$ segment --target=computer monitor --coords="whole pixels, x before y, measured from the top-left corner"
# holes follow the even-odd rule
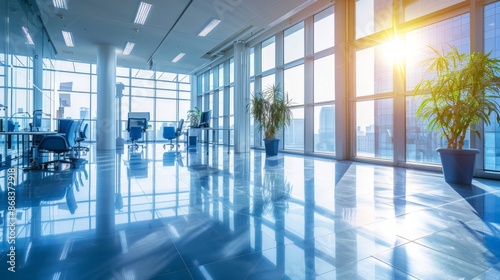
[[[144,118],[129,118],[128,121],[127,130],[131,131],[130,130],[131,127],[140,127],[144,132],[147,128],[147,120]]]
[[[42,110],[35,110],[33,113],[32,128],[30,128],[34,131],[39,131],[42,126]]]
[[[202,112],[200,120],[200,127],[209,127],[210,120],[211,114],[211,110]]]

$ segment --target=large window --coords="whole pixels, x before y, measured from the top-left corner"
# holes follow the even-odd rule
[[[304,64],[299,65],[284,71],[284,89],[292,103],[292,108],[293,118],[290,125],[285,130],[285,148],[287,149],[304,151]]]
[[[308,15],[301,14],[296,22],[289,21],[284,29],[276,30],[275,36],[265,35],[261,41],[251,41],[253,45],[249,46],[249,82],[253,92],[274,84],[281,84],[292,100],[293,121],[282,135],[282,147],[286,150],[310,153],[335,153],[343,158],[366,157],[377,160],[390,161],[405,159],[408,164],[418,163],[430,169],[441,162],[435,149],[447,145],[437,132],[428,131],[428,121],[417,119],[415,113],[421,101],[412,95],[415,85],[424,77],[430,77],[433,73],[424,73],[423,61],[433,55],[429,45],[445,51],[452,45],[462,52],[470,52],[471,40],[477,48],[482,46],[483,34],[471,34],[470,29],[484,26],[484,51],[492,51],[496,57],[500,57],[500,47],[498,35],[499,2],[485,5],[495,1],[475,1],[453,0],[434,1],[428,0],[402,1],[380,0],[347,1],[346,10],[339,9],[340,14],[334,14],[335,6],[326,6],[317,13]],[[484,128],[484,168],[490,171],[500,171],[500,125],[494,124]],[[481,17],[484,4],[484,24],[473,24],[468,10],[474,10]],[[335,26],[335,17],[350,19],[355,16],[353,25]],[[233,99],[232,78],[225,89],[224,99],[226,103]],[[262,147],[259,136],[251,139],[254,147]],[[228,120],[232,124],[233,109],[229,108]],[[474,141],[467,139],[465,147],[476,145]],[[337,145],[344,150],[336,151]]]
[[[393,159],[393,143],[392,139],[393,129],[393,99],[382,99],[378,100],[356,102],[356,155],[362,157],[371,157],[387,159]]]
[[[356,52],[356,96],[364,96],[385,93],[393,91],[393,69],[391,61],[387,57],[387,44],[383,44]]]
[[[424,76],[425,66],[421,62],[434,55],[429,46],[446,51],[452,45],[457,47],[461,52],[469,52],[469,14],[465,14],[460,16],[434,24],[406,33],[407,56],[406,63],[406,90],[411,92],[415,86]],[[415,117],[415,113],[421,102],[419,99],[411,95],[406,98],[406,160],[412,162],[429,163],[440,164],[439,154],[434,149],[447,145],[439,136],[439,132],[434,132],[427,129],[428,125],[428,121],[419,119]],[[469,147],[469,139],[466,140],[465,147]],[[450,34],[447,36],[441,36],[441,34]]]
[[[314,51],[315,53],[334,46],[334,29],[335,27],[334,22],[334,18],[333,9],[329,8],[315,15],[314,16]]]
[[[117,98],[117,112],[119,124],[116,132],[124,139],[128,139],[126,128],[128,116],[128,112],[147,112],[151,114],[150,128],[147,140],[163,140],[162,134],[164,126],[176,126],[179,119],[185,118],[185,114],[189,108],[191,86],[189,76],[172,73],[121,67],[116,67],[117,83],[123,85],[122,95]],[[52,112],[48,111],[55,116],[63,118],[81,119],[90,124],[89,137],[93,142],[96,138],[95,130],[97,114],[97,95],[95,65],[91,64],[53,60],[44,64],[52,67],[43,69],[45,78],[44,84],[47,92],[51,92],[55,97],[52,99],[58,101]]]
[[[262,43],[262,56],[261,62],[262,72],[264,72],[271,69],[275,67],[275,55],[276,50],[275,43],[275,37],[272,37]]]
[[[335,80],[331,77],[334,77],[335,73],[334,62],[334,56],[330,55],[316,60],[314,62],[314,101],[315,103],[319,102],[332,101],[335,99]]]
[[[392,25],[392,0],[357,0],[356,3],[356,38],[362,38],[384,30],[390,28]]]
[[[485,7],[484,12],[484,48],[486,52],[491,51],[493,56],[500,59],[500,43],[498,40],[498,35],[500,32],[500,26],[497,24],[500,17],[500,1]],[[491,125],[485,126],[484,131],[484,170],[500,171],[500,126],[492,116]]]
[[[305,23],[301,22],[288,29],[284,31],[284,64],[298,59],[304,57],[304,24]]]

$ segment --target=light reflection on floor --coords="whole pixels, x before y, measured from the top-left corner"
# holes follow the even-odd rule
[[[500,279],[500,181],[474,180],[472,187],[452,187],[444,182],[441,174],[436,173],[286,154],[268,158],[259,151],[243,154],[227,153],[227,147],[209,148],[208,153],[200,146],[189,152],[164,150],[161,143],[142,149],[103,153],[93,150],[79,161],[76,169],[62,168],[59,172],[26,171],[14,166],[15,176],[8,177],[6,166],[0,173],[0,185],[2,190],[1,215],[2,258],[0,262],[0,279],[426,279],[446,278],[451,279]],[[7,183],[14,178],[16,208],[15,275],[9,271],[9,220]]]

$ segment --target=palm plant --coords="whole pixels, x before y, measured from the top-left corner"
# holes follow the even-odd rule
[[[436,56],[424,62],[429,65],[426,71],[427,74],[434,74],[432,79],[424,79],[418,83],[414,90],[415,94],[422,97],[422,102],[416,113],[417,117],[429,121],[428,128],[433,131],[441,132],[440,137],[447,139],[447,149],[463,149],[468,129],[480,137],[480,134],[475,125],[482,123],[490,125],[490,115],[494,114],[500,123],[500,108],[497,100],[500,96],[499,80],[500,66],[500,60],[491,57],[491,52],[486,53],[480,52],[460,53],[456,47],[452,47],[448,53],[440,52],[435,48],[431,47]]]
[[[254,117],[259,131],[264,133],[265,139],[271,139],[275,138],[278,132],[285,127],[289,125],[293,115],[290,108],[291,100],[288,99],[288,95],[283,90],[279,84],[269,86],[262,92],[259,94],[253,94],[251,97],[250,108],[250,112]]]
[[[202,112],[198,107],[194,107],[194,108],[187,111],[187,121],[190,122],[190,126],[192,127],[196,127],[199,126],[199,122],[201,117]]]

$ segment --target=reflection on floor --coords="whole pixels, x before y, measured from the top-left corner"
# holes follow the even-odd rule
[[[93,149],[80,161],[76,169],[67,169],[56,172],[23,170],[15,167],[0,171],[1,200],[0,225],[1,245],[0,279],[294,279],[500,279],[500,181],[475,180],[472,187],[450,186],[444,182],[441,174],[435,173],[285,154],[268,159],[259,151],[243,154],[227,153],[227,147],[210,148],[209,154],[201,147],[189,152],[163,150],[160,143],[139,151],[97,152]],[[9,201],[15,201],[15,213],[9,212]],[[16,227],[15,239],[11,227],[14,223]]]

